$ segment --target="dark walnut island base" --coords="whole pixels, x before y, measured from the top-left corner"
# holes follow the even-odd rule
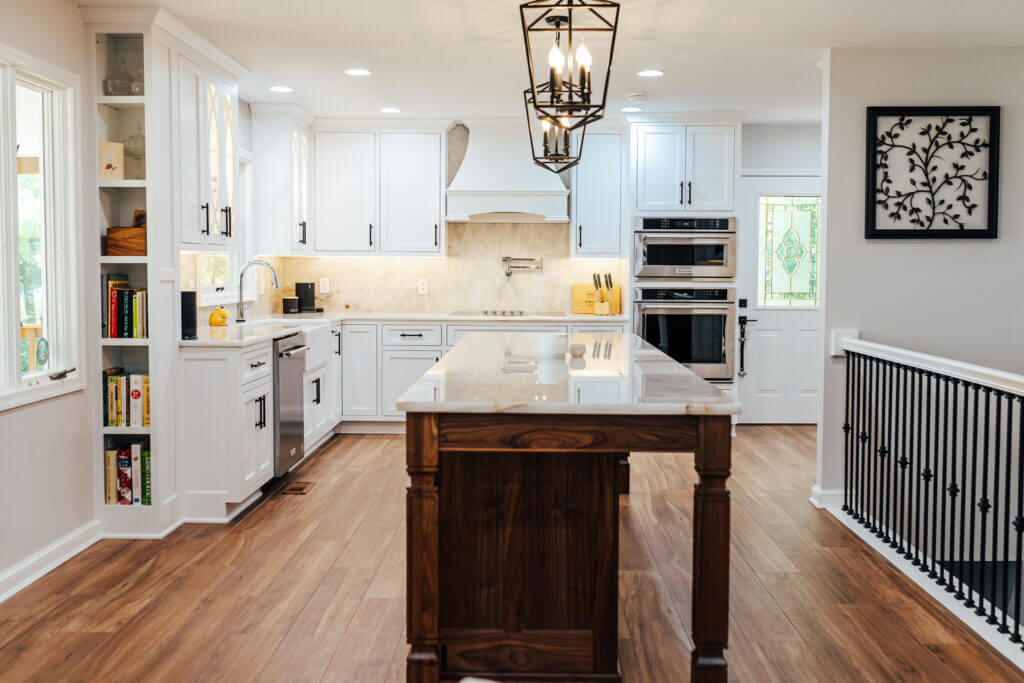
[[[694,491],[692,681],[725,681],[728,613],[730,414],[739,411],[738,404],[634,335],[571,335],[570,342],[586,344],[586,358],[545,357],[553,342],[543,334],[470,334],[400,398],[398,407],[407,411],[407,635],[411,647],[407,662],[407,681],[455,680],[471,675],[500,680],[620,681],[617,647],[619,489],[623,484],[622,469],[629,452],[694,452],[699,481]]]

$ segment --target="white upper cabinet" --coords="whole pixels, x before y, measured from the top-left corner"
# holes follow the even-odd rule
[[[623,137],[619,134],[592,133],[585,136],[583,158],[573,173],[573,234],[572,255],[577,256],[622,256],[621,191]]]
[[[441,207],[440,202],[441,176],[441,137],[435,133],[380,133],[380,250],[386,252],[440,252]]]
[[[636,135],[636,211],[654,213],[723,212],[732,211],[734,206],[735,162],[735,125],[681,125],[653,124],[637,126]]]
[[[239,165],[237,138],[238,97],[236,85],[215,77],[207,76],[199,65],[179,54],[177,61],[178,87],[175,95],[178,123],[178,141],[179,207],[182,243],[232,246],[235,235],[233,216]]]
[[[255,185],[253,194],[254,220],[257,224],[253,241],[254,253],[267,254],[305,254],[313,252],[313,226],[310,218],[312,153],[308,114],[293,105],[279,105],[257,104],[254,108],[254,157]]]
[[[205,163],[204,155],[205,151],[203,125],[204,87],[200,67],[189,59],[179,55],[178,62],[178,90],[177,94],[178,134],[178,145],[179,155],[177,164],[180,184],[179,221],[181,228],[181,241],[194,244],[204,243],[207,231],[209,206],[204,204],[205,184],[203,167]]]
[[[315,137],[316,197],[316,250],[321,251],[336,251],[367,252],[376,251],[380,233],[376,225],[375,149],[376,135],[371,132],[317,133]]]
[[[686,127],[687,170],[687,196],[686,211],[730,211],[734,208],[735,142],[735,131],[732,125],[692,125]]]
[[[683,210],[685,175],[685,127],[674,125],[652,125],[639,127],[637,134],[637,174],[636,199],[638,211],[662,212]]]

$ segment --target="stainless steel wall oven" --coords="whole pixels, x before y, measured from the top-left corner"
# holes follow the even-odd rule
[[[734,372],[734,354],[736,339],[735,300],[735,287],[718,283],[651,283],[637,286],[634,291],[634,332],[677,361],[686,365],[698,375],[711,380],[732,380]]]

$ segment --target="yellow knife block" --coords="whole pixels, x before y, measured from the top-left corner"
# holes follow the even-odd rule
[[[591,284],[572,284],[573,315],[617,315],[621,313],[621,285],[614,285],[612,289],[602,288],[601,291],[604,302],[599,301],[597,289]]]

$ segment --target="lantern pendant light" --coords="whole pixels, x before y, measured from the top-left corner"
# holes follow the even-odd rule
[[[567,121],[569,130],[574,130],[601,119],[604,114],[619,14],[619,3],[611,0],[530,0],[519,5],[530,81],[531,105],[539,118],[554,126]],[[546,66],[543,70],[534,67],[542,58]],[[592,49],[597,51],[599,62],[595,64],[595,54]],[[598,80],[593,79],[598,65]]]
[[[537,116],[533,106],[532,89],[525,89],[523,95],[532,156],[536,164],[555,173],[559,173],[578,164],[581,159],[585,134],[585,127],[579,127],[577,133],[573,133],[569,119],[565,117],[553,122]],[[539,132],[540,143],[535,139],[535,132]],[[539,127],[539,131],[534,130]]]

